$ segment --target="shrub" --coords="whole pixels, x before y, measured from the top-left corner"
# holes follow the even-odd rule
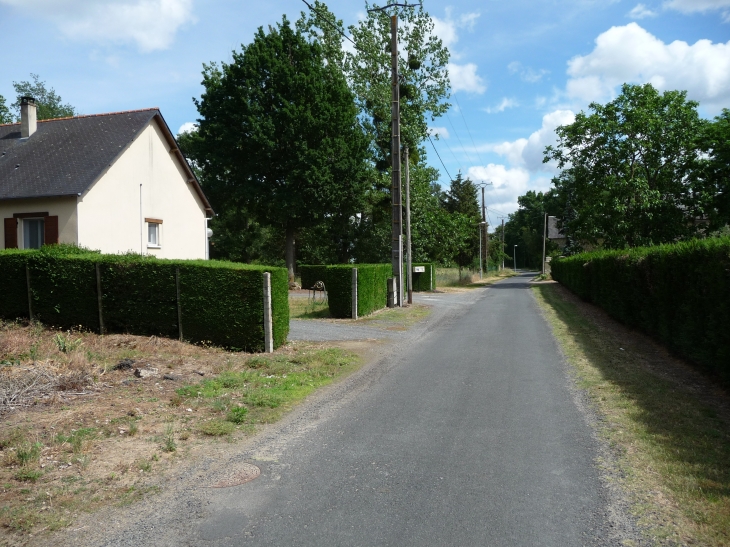
[[[714,238],[646,248],[616,251],[601,251],[557,259],[551,263],[552,277],[582,298],[600,306],[616,319],[630,327],[639,329],[657,338],[672,350],[706,369],[718,374],[726,384],[730,384],[730,276],[730,238]]]
[[[5,291],[0,302],[0,317],[11,319],[29,316],[27,278],[30,279],[32,312],[35,318],[49,325],[66,329],[82,327],[100,331],[96,270],[98,265],[101,282],[102,315],[106,332],[122,332],[142,335],[179,336],[177,280],[179,271],[181,321],[184,338],[190,341],[249,351],[264,351],[263,299],[263,272],[271,272],[272,314],[274,348],[285,343],[289,328],[288,279],[286,269],[260,266],[251,266],[219,261],[187,260],[165,260],[137,255],[105,255],[67,246],[49,246],[37,251],[0,251],[0,277]]]

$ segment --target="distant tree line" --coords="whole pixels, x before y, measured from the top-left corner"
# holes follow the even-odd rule
[[[61,98],[53,88],[47,88],[46,83],[40,80],[38,74],[31,74],[31,81],[12,82],[17,96],[15,101],[8,108],[5,98],[0,94],[0,124],[16,122],[20,120],[20,102],[22,97],[29,96],[36,99],[37,120],[75,116],[77,113],[75,108],[69,104],[64,104]]]
[[[557,128],[557,145],[546,147],[544,162],[555,161],[561,172],[552,180],[553,188],[546,193],[529,192],[519,198],[519,208],[504,226],[507,250],[518,244],[518,264],[522,259],[526,266],[539,267],[541,260],[544,213],[557,217],[568,244],[563,250],[548,242],[548,252],[572,254],[587,248],[620,249],[730,234],[730,110],[725,109],[713,120],[702,119],[697,112],[698,103],[687,99],[684,91],[659,92],[651,84],[635,85],[624,84],[620,96],[604,105],[592,102],[587,111],[579,113],[573,123]]]

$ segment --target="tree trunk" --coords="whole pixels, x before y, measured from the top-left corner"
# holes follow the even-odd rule
[[[295,230],[290,227],[286,227],[286,247],[285,256],[286,266],[288,270],[288,276],[290,282],[294,281],[295,275],[294,269],[295,263]]]

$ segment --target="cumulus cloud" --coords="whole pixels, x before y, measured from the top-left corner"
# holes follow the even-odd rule
[[[649,17],[653,17],[657,15],[657,13],[648,8],[643,4],[639,3],[628,13],[628,17],[635,19],[641,19]]]
[[[526,67],[517,61],[513,61],[508,66],[509,74],[518,74],[523,81],[530,83],[538,83],[545,75],[549,74],[549,71],[544,69],[536,70],[530,67]]]
[[[183,124],[182,124],[179,129],[178,131],[178,135],[185,133],[195,132],[198,130],[198,126],[196,123],[192,122],[187,122]]]
[[[478,166],[470,167],[467,173],[468,178],[474,181],[485,181],[493,183],[486,188],[486,199],[488,203],[488,208],[493,208],[508,214],[518,210],[517,198],[530,190],[546,192],[550,189],[550,179],[546,177],[531,177],[529,172],[525,168],[515,167],[509,168],[501,164],[491,163],[485,166]]]
[[[499,104],[493,107],[489,107],[482,109],[488,113],[496,113],[503,112],[504,110],[518,106],[518,102],[514,99],[505,97],[501,100]]]
[[[194,20],[192,12],[192,0],[0,0],[0,2],[12,6],[35,16],[47,18],[53,21],[65,35],[71,38],[103,43],[134,43],[141,51],[146,52],[169,48],[173,42],[176,33],[181,26]]]
[[[730,42],[713,44],[710,40],[702,39],[692,45],[680,40],[667,44],[633,22],[625,26],[613,27],[597,37],[595,49],[587,55],[574,57],[568,64],[567,96],[582,102],[598,101],[603,102],[616,96],[619,86],[624,83],[650,83],[660,90],[687,90],[689,98],[698,101],[710,111],[718,110],[730,102]]]
[[[459,65],[454,63],[449,63],[447,67],[451,84],[452,92],[464,91],[471,93],[481,94],[485,92],[487,87],[483,79],[477,73],[477,65],[473,63],[468,63],[463,65]]]
[[[435,126],[430,128],[429,126],[428,131],[431,136],[437,136],[440,138],[449,139],[450,135],[446,127],[441,127]]]
[[[543,116],[541,128],[533,133],[527,138],[521,138],[514,141],[508,141],[492,146],[491,150],[502,156],[506,157],[507,161],[514,167],[523,168],[532,173],[540,171],[552,171],[555,166],[543,164],[544,148],[556,142],[555,130],[558,126],[572,124],[575,120],[575,114],[569,110],[557,110]]]
[[[442,19],[432,16],[434,27],[434,34],[440,38],[445,46],[450,49],[458,42],[458,30],[463,28],[472,31],[476,21],[481,14],[475,12],[464,14],[456,18],[453,17],[451,7],[445,8],[446,18]]]

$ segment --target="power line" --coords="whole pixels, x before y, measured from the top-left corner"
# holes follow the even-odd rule
[[[474,147],[474,149],[478,157],[481,164],[484,165],[484,163],[479,153],[473,138],[466,122],[466,120],[464,116],[463,115],[463,110],[460,106],[458,102],[458,100],[455,95],[454,98],[466,128]]]
[[[445,165],[432,140],[430,135],[427,135],[430,142],[431,142],[432,146],[438,157],[446,173],[449,177],[450,180],[453,180]]]
[[[445,115],[451,126],[461,147],[463,152],[467,159],[471,164],[474,164],[473,160],[470,157],[466,151],[461,141],[457,131],[447,112],[446,111]]]

